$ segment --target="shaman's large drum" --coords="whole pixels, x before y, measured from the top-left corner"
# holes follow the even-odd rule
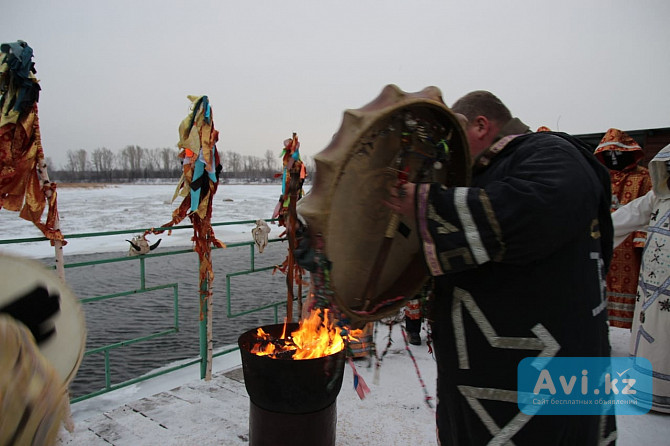
[[[359,109],[345,111],[341,126],[329,145],[314,157],[316,168],[315,178],[311,191],[297,203],[297,211],[307,226],[313,244],[322,243],[324,253],[330,264],[329,283],[336,306],[357,326],[394,314],[418,292],[428,278],[415,222],[393,214],[383,203],[393,186],[403,181],[419,183],[440,183],[448,187],[463,186],[469,184],[470,158],[466,137],[458,119],[444,103],[439,88],[428,87],[418,93],[406,93],[394,85],[387,85],[375,100]]]
[[[39,262],[14,256],[0,255],[0,356],[0,444],[55,444],[62,421],[67,421],[69,412],[67,388],[79,368],[85,348],[86,330],[84,318],[79,301],[59,278]]]

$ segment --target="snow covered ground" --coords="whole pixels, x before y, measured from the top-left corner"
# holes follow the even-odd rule
[[[73,435],[62,429],[60,444],[72,446],[100,446],[112,444],[119,446],[152,445],[162,446],[183,445],[248,445],[249,400],[241,380],[240,357],[237,353],[215,359],[213,379],[209,382],[193,379],[198,373],[195,368],[181,370],[158,379],[136,385],[74,405],[72,409],[76,428]],[[419,379],[417,368],[433,405],[435,401],[436,366],[426,346],[406,346],[398,325],[391,332],[393,344],[383,361],[376,380],[374,362],[357,361],[356,368],[372,391],[361,401],[353,388],[352,368],[346,364],[342,388],[337,400],[337,445],[404,445],[420,446],[436,444],[434,409],[425,404],[423,388]],[[651,412],[644,415],[618,415],[618,445],[664,445],[670,434],[670,418],[666,415]],[[611,328],[612,356],[626,356],[629,335],[627,330]],[[376,345],[385,346],[389,331],[385,326],[379,326]],[[408,348],[417,362],[415,367]]]
[[[73,411],[76,429],[73,436],[64,430],[60,434],[63,445],[106,445],[108,441],[116,445],[180,445],[184,444],[213,445],[242,445],[248,443],[248,426],[249,400],[241,380],[238,353],[229,358],[214,364],[216,372],[211,382],[182,379],[189,371],[180,372],[181,376],[167,377],[161,382],[148,382],[125,389],[118,395],[107,395],[95,400],[74,404]],[[400,332],[400,326],[395,326],[392,333],[393,345],[384,359],[376,382],[374,362],[357,361],[355,366],[372,391],[362,401],[353,389],[352,368],[346,363],[342,388],[337,400],[337,445],[424,445],[435,444],[434,411],[424,403],[424,393]],[[432,398],[436,373],[434,364],[425,344],[420,347],[410,346]],[[382,326],[378,334],[381,346],[386,344],[388,329]],[[148,418],[165,427],[158,429]],[[189,377],[197,376],[197,371],[191,371]],[[185,424],[183,420],[196,420]]]

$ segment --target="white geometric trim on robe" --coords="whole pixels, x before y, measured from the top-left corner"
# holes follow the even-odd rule
[[[467,194],[470,188],[463,188],[459,187],[454,189],[454,203],[461,221],[466,239],[477,264],[482,264],[488,262],[490,258],[480,236],[478,229],[468,206],[467,199]]]
[[[498,335],[473,298],[468,291],[456,287],[453,292],[452,319],[460,369],[469,369],[468,349],[463,322],[463,307],[467,310],[491,346],[495,348],[526,350],[540,350],[538,357],[553,357],[560,350],[560,345],[545,327],[538,323],[531,330],[536,337],[503,337]]]

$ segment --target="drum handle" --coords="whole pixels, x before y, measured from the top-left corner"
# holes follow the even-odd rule
[[[390,239],[394,238],[395,233],[397,230],[400,220],[400,214],[393,212],[387,226],[385,233],[385,238]]]
[[[372,296],[375,290],[376,284],[387,258],[391,242],[394,237],[397,230],[400,219],[400,214],[393,212],[388,223],[383,240],[367,282],[364,292],[365,302],[364,300],[363,311],[368,310],[370,305]]]

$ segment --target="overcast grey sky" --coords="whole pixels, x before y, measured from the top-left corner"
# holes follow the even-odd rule
[[[666,0],[459,1],[443,0],[68,0],[50,1],[20,0],[3,5],[0,42],[27,41],[32,48],[42,90],[39,105],[44,153],[58,166],[65,164],[67,150],[106,148],[116,152],[131,144],[147,148],[176,147],[178,125],[188,112],[187,94],[210,96],[216,126],[220,132],[219,150],[262,156],[269,149],[280,155],[283,140],[298,132],[303,156],[313,156],[324,148],[340,126],[343,110],[361,107],[376,97],[390,82],[411,93],[430,85],[439,87],[448,106],[469,90],[488,89],[500,97],[516,115],[533,128],[543,125],[571,133],[603,132],[612,126],[626,130],[670,126],[670,2]]]

